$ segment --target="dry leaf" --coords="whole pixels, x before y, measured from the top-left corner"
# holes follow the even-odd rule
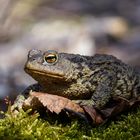
[[[99,124],[103,122],[103,120],[100,114],[92,107],[88,106],[84,106],[83,108],[79,105],[64,97],[59,96],[45,93],[37,92],[32,92],[28,95],[30,96],[25,100],[24,104],[24,108],[30,108],[37,109],[44,108],[44,107],[49,110],[49,111],[53,113],[54,111],[57,115],[58,114],[63,110],[69,112],[70,114],[73,113],[83,119],[88,122],[87,113],[89,117],[90,116],[91,119],[89,120],[92,120],[92,123],[97,124]]]
[[[25,100],[24,105],[24,107],[28,107],[27,106],[31,107],[38,106],[38,107],[41,106],[46,107],[49,111],[54,112],[58,114],[64,109],[67,108],[65,109],[73,110],[73,112],[85,113],[84,112],[84,111],[79,105],[64,97],[59,96],[45,93],[37,92],[31,92],[29,97]]]
[[[98,112],[94,107],[90,106],[83,106],[84,111],[89,115],[92,120],[93,124],[97,124],[96,125],[103,123],[104,121],[100,113],[98,113]]]
[[[128,110],[135,107],[140,104],[140,98],[130,100],[130,101],[124,98],[120,97],[116,97],[113,99],[112,100],[113,105],[111,104],[103,109],[99,110],[93,106],[81,106],[64,97],[61,97],[61,96],[44,93],[38,92],[32,92],[28,95],[30,96],[25,100],[24,105],[25,108],[33,108],[37,109],[44,108],[48,109],[49,111],[53,113],[54,112],[57,114],[59,114],[62,110],[70,113],[74,113],[74,114],[79,116],[85,119],[85,120],[92,121],[92,123],[97,125],[106,122],[106,120],[119,114],[124,111]],[[89,118],[90,116],[90,120]]]

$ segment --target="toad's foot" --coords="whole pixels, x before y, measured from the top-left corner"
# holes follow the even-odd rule
[[[16,100],[15,100],[13,105],[11,107],[11,111],[13,112],[17,112],[21,109],[22,109],[24,101],[25,101],[25,97],[24,96],[20,94],[20,95],[17,96]]]

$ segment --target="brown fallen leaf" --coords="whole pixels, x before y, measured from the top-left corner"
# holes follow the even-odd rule
[[[121,113],[125,111],[129,111],[134,109],[138,107],[139,105],[140,107],[140,97],[134,98],[130,100],[124,99],[126,98],[120,97],[119,96],[114,98],[113,99],[115,103],[111,108],[111,106],[109,107],[105,107],[104,109],[100,110],[100,114],[102,114],[102,115],[105,121],[106,118],[107,119],[114,117]]]
[[[120,97],[119,96],[112,99],[112,100],[114,104],[115,105],[110,104],[110,105],[105,107],[104,109],[100,109],[100,110],[92,106],[83,106],[84,111],[91,117],[94,123],[94,124],[98,125],[96,124],[102,124],[106,122],[111,118],[115,117],[116,116],[125,111],[129,111],[136,108],[136,107],[140,106],[140,97],[134,98],[130,100],[124,99],[126,98]]]
[[[92,106],[83,106],[83,108],[86,114],[87,113],[89,115],[92,120],[92,123],[98,125],[104,122],[105,121],[100,113]]]
[[[113,100],[112,98],[113,102],[108,106],[107,106],[103,109],[98,109],[93,106],[80,106],[80,105],[73,102],[71,100],[61,96],[44,93],[38,92],[32,92],[28,94],[30,95],[29,96],[24,102],[23,107],[26,108],[31,108],[36,109],[45,108],[47,111],[47,109],[51,112],[53,113],[54,111],[57,115],[58,114],[63,110],[63,111],[67,111],[69,113],[74,113],[74,114],[79,116],[79,117],[83,118],[89,122],[90,122],[95,125],[103,124],[104,123],[109,119],[117,115],[138,105],[140,105],[140,98],[129,100],[126,99],[121,97],[115,97]]]
[[[127,99],[120,97],[116,97],[113,99],[111,100],[114,100],[115,104],[113,106],[107,107],[99,111],[102,113],[103,115],[104,113],[104,118],[109,118],[117,115],[124,111],[131,109],[130,108],[130,103]]]
[[[89,120],[91,120],[93,124],[99,124],[103,122],[103,120],[101,116],[93,107],[87,106],[82,107],[78,104],[75,103],[68,99],[64,97],[59,96],[45,93],[37,92],[32,92],[28,95],[30,96],[24,101],[23,108],[29,109],[27,108],[37,109],[44,108],[44,107],[49,110],[49,111],[53,113],[54,111],[57,115],[58,114],[63,110],[64,111],[66,111],[71,114],[73,113],[74,115],[78,116],[83,119],[87,122],[89,123],[89,121],[87,115],[92,119]]]
[[[31,92],[29,96],[25,101],[24,103],[24,107],[31,107],[35,108],[33,107],[38,107],[42,106],[47,108],[50,112],[56,112],[54,113],[59,114],[62,110],[66,108],[66,109],[73,110],[73,112],[77,112],[82,113],[84,114],[84,110],[80,107],[81,106],[64,97],[59,96],[45,93],[37,92]]]

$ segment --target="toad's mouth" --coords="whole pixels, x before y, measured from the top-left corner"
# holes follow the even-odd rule
[[[58,79],[65,80],[65,78],[63,74],[60,74],[52,72],[45,72],[33,69],[25,68],[25,70],[24,68],[25,72],[31,75],[36,75],[46,77],[55,78],[53,79]]]

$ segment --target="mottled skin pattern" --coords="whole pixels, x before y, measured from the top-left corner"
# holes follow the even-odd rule
[[[137,97],[140,93],[140,75],[132,68],[121,61],[114,57],[109,55],[97,54],[92,57],[90,56],[84,56],[75,54],[59,53],[52,51],[48,51],[44,52],[37,50],[31,50],[28,55],[28,59],[25,65],[25,71],[35,79],[39,83],[34,85],[27,88],[23,93],[27,93],[31,89],[37,91],[45,92],[47,93],[59,95],[76,101],[83,105],[93,105],[99,109],[103,108],[106,104],[112,100],[112,98],[118,96],[123,97],[129,100]],[[53,63],[47,63],[44,59],[46,55],[50,54],[53,53],[57,56],[57,60]]]

